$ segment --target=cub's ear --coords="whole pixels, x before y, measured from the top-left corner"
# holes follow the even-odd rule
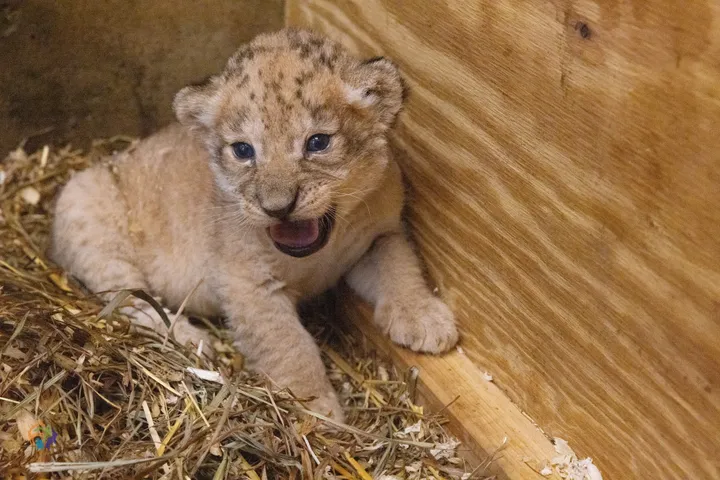
[[[181,124],[194,128],[210,128],[214,125],[217,114],[219,102],[220,79],[215,76],[211,76],[201,82],[187,86],[181,89],[176,95],[173,102],[173,108],[177,118]]]
[[[383,57],[375,57],[359,64],[349,79],[348,98],[350,103],[362,108],[371,109],[377,116],[379,121],[389,127],[394,123],[397,116],[402,108],[408,93],[407,87],[396,65],[391,61]]]

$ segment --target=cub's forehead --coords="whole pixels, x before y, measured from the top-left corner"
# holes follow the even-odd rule
[[[230,60],[223,75],[224,85],[218,124],[227,136],[249,128],[257,129],[256,123],[261,122],[264,130],[275,129],[282,131],[309,124],[322,125],[336,122],[336,116],[349,103],[348,88],[343,77],[354,60],[337,44],[318,37],[300,34],[263,37],[238,51]]]
[[[260,64],[282,59],[292,62],[295,67],[308,67],[318,70],[325,68],[333,72],[341,60],[348,60],[348,53],[340,44],[322,36],[307,31],[291,29],[287,29],[280,32],[258,36],[251,43],[240,48],[227,63],[226,72],[231,73],[236,70],[246,68],[252,68]]]

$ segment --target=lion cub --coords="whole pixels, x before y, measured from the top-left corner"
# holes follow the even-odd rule
[[[278,385],[289,388],[300,398],[314,398],[309,408],[343,419],[342,409],[324,371],[318,347],[301,324],[295,307],[299,301],[321,293],[343,278],[364,298],[375,305],[375,322],[393,341],[417,351],[442,352],[452,347],[459,338],[451,311],[430,292],[422,277],[419,261],[405,238],[401,224],[403,189],[401,173],[391,154],[387,137],[403,103],[404,84],[394,64],[382,58],[360,62],[336,43],[310,32],[291,29],[260,36],[242,48],[229,60],[223,72],[200,85],[183,88],[173,101],[178,122],[106,162],[74,175],[57,200],[51,255],[56,262],[96,293],[136,287],[157,296],[170,308],[177,308],[195,287],[186,310],[197,315],[226,317],[238,350],[246,357],[249,367],[266,374]],[[147,303],[136,300],[124,309],[136,323],[166,331],[160,316]],[[183,316],[173,328],[176,340],[208,344],[205,331],[193,326]]]

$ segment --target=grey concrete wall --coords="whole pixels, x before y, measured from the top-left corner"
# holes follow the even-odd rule
[[[261,32],[280,28],[283,23],[283,0],[0,0],[0,159],[23,138],[52,127],[52,132],[33,136],[28,147],[45,143],[85,145],[90,139],[118,134],[144,135],[173,120],[170,102],[175,92],[186,83],[198,80],[220,69],[229,55],[241,44]]]

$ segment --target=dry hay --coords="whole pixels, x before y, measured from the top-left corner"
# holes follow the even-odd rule
[[[131,139],[116,138],[95,143],[88,154],[68,148],[55,151],[46,147],[28,156],[21,147],[0,163],[0,471],[8,478],[23,478],[30,470],[36,478],[154,478],[181,479],[384,478],[432,479],[478,478],[482,472],[467,474],[465,464],[457,455],[457,443],[444,431],[442,417],[425,414],[414,405],[397,373],[372,355],[362,354],[350,336],[315,326],[333,382],[347,403],[348,427],[309,412],[287,391],[276,391],[261,378],[244,372],[229,348],[213,363],[155,333],[129,335],[126,320],[112,312],[107,313],[94,297],[63,275],[44,255],[53,197],[72,172],[85,167],[108,153],[129,146]],[[36,422],[44,422],[56,434],[54,446],[39,449],[27,438]]]

